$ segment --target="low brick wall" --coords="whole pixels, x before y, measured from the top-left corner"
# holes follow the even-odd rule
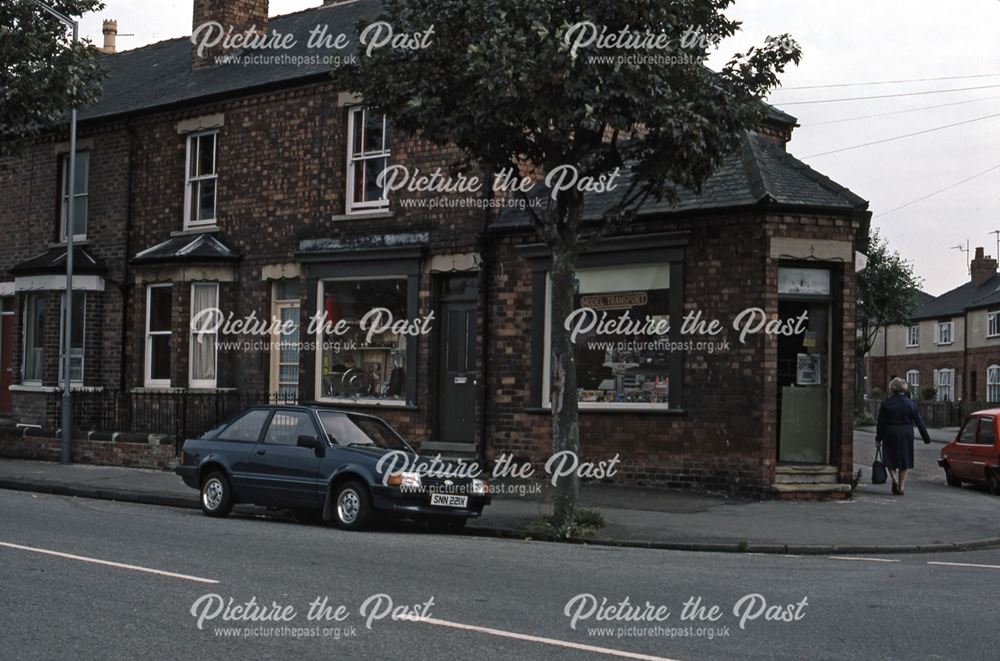
[[[173,438],[154,435],[120,434],[92,434],[82,438],[74,438],[72,446],[72,461],[76,463],[168,470],[176,465]],[[54,461],[59,461],[61,456],[61,441],[57,432],[50,430],[27,429],[23,430],[6,430],[0,434],[0,457]]]

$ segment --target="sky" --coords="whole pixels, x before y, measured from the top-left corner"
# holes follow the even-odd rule
[[[951,246],[984,247],[987,254],[997,256],[997,236],[989,233],[1000,228],[1000,115],[1000,97],[1000,0],[835,0],[738,0],[726,13],[744,23],[742,32],[721,44],[709,64],[718,69],[732,53],[762,42],[768,34],[790,33],[803,48],[803,62],[784,73],[781,86],[768,101],[800,119],[788,151],[869,201],[874,223],[892,247],[912,263],[925,291],[938,295],[968,280],[965,254]],[[117,39],[121,50],[191,33],[192,0],[105,0],[106,9],[83,17],[80,33],[101,45],[101,20],[115,18],[123,35]],[[270,15],[280,15],[319,5],[321,0],[270,0]],[[821,153],[963,122],[968,123],[902,139],[828,155]],[[952,79],[870,85],[852,84],[930,78]],[[834,102],[833,98],[899,95],[889,98]],[[950,189],[898,210],[893,209],[946,188]],[[840,121],[870,115],[882,116]]]

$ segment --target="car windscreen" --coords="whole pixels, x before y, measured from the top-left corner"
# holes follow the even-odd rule
[[[341,413],[320,411],[319,415],[325,430],[333,442],[339,445],[370,445],[381,448],[393,450],[410,450],[407,444],[384,422],[376,418]]]

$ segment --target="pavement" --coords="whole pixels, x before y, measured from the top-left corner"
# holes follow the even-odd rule
[[[655,661],[768,661],[776,659],[828,661],[996,659],[1000,611],[987,605],[1000,574],[1000,550],[885,556],[758,555],[663,551],[391,531],[357,533],[260,517],[244,511],[219,520],[188,509],[0,490],[0,658],[33,661],[57,659],[150,660],[388,659],[606,660],[628,658]],[[329,608],[310,619],[312,603]],[[252,599],[259,609],[241,607]]]
[[[975,486],[947,487],[935,462],[940,446],[917,444],[917,465],[903,497],[892,496],[887,485],[876,486],[862,483],[851,500],[830,502],[738,500],[721,496],[655,489],[585,483],[581,490],[581,506],[601,511],[609,524],[592,536],[573,540],[593,545],[641,547],[678,550],[777,553],[905,553],[965,550],[1000,547],[1000,499]],[[0,460],[0,489],[7,489],[198,509],[197,491],[187,488],[174,473],[140,469],[6,459]],[[538,495],[497,497],[480,518],[469,522],[467,534],[484,536],[546,539],[546,534],[533,531],[539,520],[552,512],[549,492]],[[858,429],[855,441],[855,468],[869,473],[874,436],[871,430]]]

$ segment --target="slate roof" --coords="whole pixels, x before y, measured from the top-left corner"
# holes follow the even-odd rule
[[[678,189],[676,202],[647,200],[639,210],[639,216],[660,215],[684,212],[752,206],[766,202],[783,205],[797,206],[853,213],[867,210],[868,202],[810,167],[756,132],[749,131],[742,136],[739,149],[725,159],[716,172],[705,181],[700,196],[689,189]],[[617,202],[630,183],[629,175],[624,173],[614,191],[602,194],[586,195],[584,199],[584,219],[596,219]],[[508,208],[493,225],[493,229],[505,229],[531,226],[527,211]],[[543,186],[539,185],[533,193],[541,193]]]
[[[195,262],[236,261],[240,259],[239,253],[211,234],[199,234],[174,237],[138,253],[131,259],[131,263],[139,265],[172,262]]]
[[[321,62],[258,64],[247,66],[235,63],[207,67],[191,70],[192,42],[185,36],[118,53],[101,56],[100,61],[110,72],[104,82],[102,96],[95,104],[79,112],[80,121],[145,110],[322,76],[329,72],[330,66]],[[328,25],[328,35],[354,35],[357,22],[362,18],[373,17],[380,12],[381,3],[375,0],[317,7],[291,14],[268,18],[269,31],[295,35],[296,48],[286,50],[260,49],[253,54],[286,54],[291,57],[325,54],[346,56],[353,52],[356,41],[351,38],[351,46],[343,49],[309,49],[307,44],[310,31],[320,24]]]
[[[66,270],[66,262],[67,250],[65,246],[61,246],[50,249],[43,253],[15,265],[9,271],[16,275],[64,274]],[[74,246],[73,254],[75,274],[98,274],[104,272],[104,266],[82,247]]]
[[[1000,274],[996,274],[977,287],[970,281],[931,300],[919,306],[912,316],[913,320],[931,319],[949,317],[964,314],[966,310],[1000,304]]]

